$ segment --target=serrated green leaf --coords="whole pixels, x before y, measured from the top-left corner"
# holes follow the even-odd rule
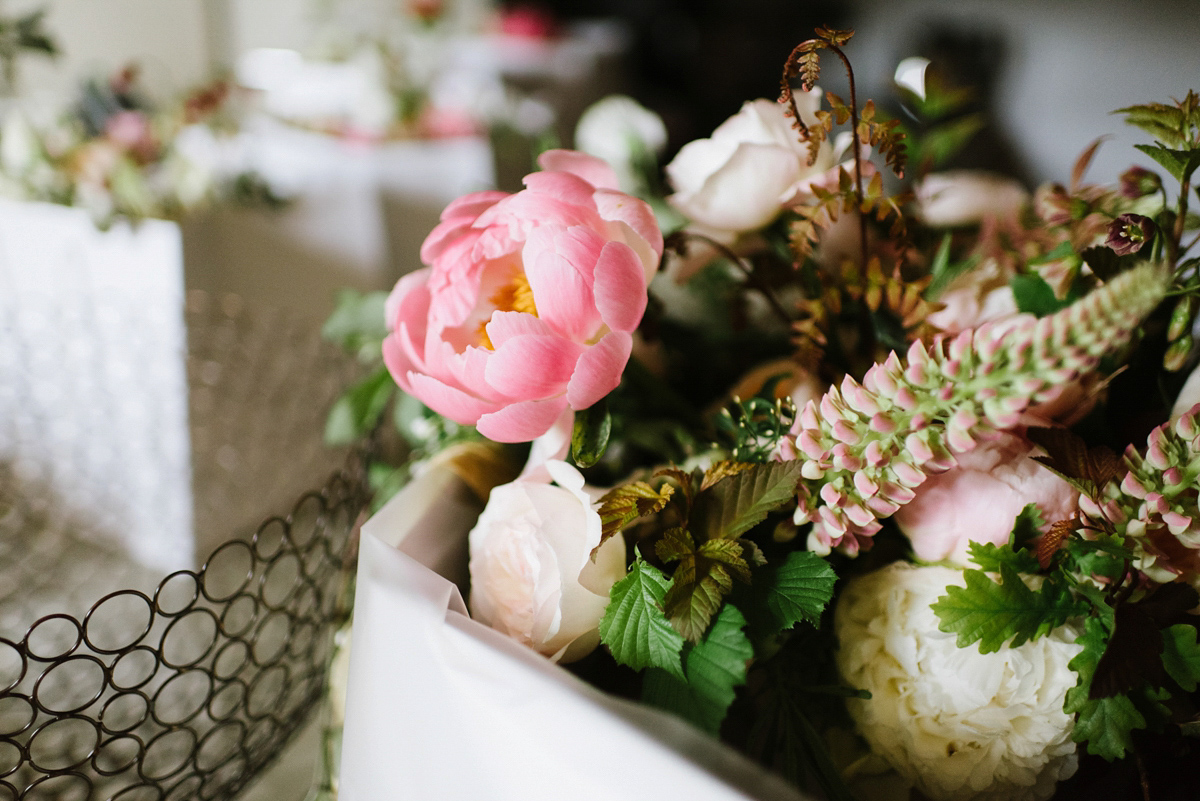
[[[969,559],[982,570],[988,572],[999,572],[1002,566],[1006,566],[1020,573],[1036,573],[1040,568],[1036,558],[1024,549],[1017,551],[1010,545],[998,546],[992,543],[984,543],[972,542],[968,547]]]
[[[386,367],[380,368],[353,386],[335,402],[326,420],[325,443],[332,446],[351,444],[366,436],[375,426],[397,388]]]
[[[1012,647],[1017,647],[1027,641],[1042,636],[1068,619],[1085,611],[1064,586],[1055,581],[1046,580],[1039,591],[1030,590],[1010,564],[1000,564],[1001,583],[997,583],[981,570],[968,570],[964,572],[966,587],[948,586],[945,593],[931,606],[939,619],[939,630],[957,634],[957,646],[965,647],[979,641],[981,654],[999,650],[1010,638]]]
[[[1050,286],[1039,274],[1030,272],[1016,275],[1010,280],[1010,286],[1019,311],[1023,313],[1030,313],[1042,318],[1065,308],[1071,304],[1071,299],[1058,299]]]
[[[587,409],[576,413],[571,439],[570,454],[572,461],[581,468],[593,467],[605,453],[611,433],[612,423],[606,398],[601,400]]]
[[[610,591],[610,602],[599,624],[601,642],[608,646],[615,660],[634,669],[659,668],[683,680],[681,656],[684,639],[671,625],[663,611],[663,600],[670,586],[670,580],[660,571],[639,558],[633,563],[627,576],[614,584]]]
[[[765,607],[770,612],[771,634],[790,628],[800,621],[805,621],[815,626],[819,624],[821,614],[831,598],[838,577],[826,560],[811,551],[791,552],[781,565],[770,565],[755,575],[754,590],[765,597]]]
[[[602,540],[592,552],[593,556],[606,541],[610,537],[639,519],[656,514],[663,509],[674,493],[674,488],[668,484],[664,484],[659,491],[646,482],[639,481],[617,487],[600,498],[598,513],[602,522]]]
[[[1185,624],[1176,624],[1164,630],[1162,661],[1168,675],[1187,692],[1194,692],[1200,680],[1200,647],[1197,643],[1197,632],[1193,626]]]
[[[672,577],[672,584],[663,601],[665,612],[674,628],[689,641],[693,643],[700,641],[724,599],[732,589],[732,577],[726,567],[721,564],[702,559],[693,554],[682,558]]]
[[[1080,676],[1077,684],[1067,692],[1064,707],[1065,713],[1078,715],[1071,737],[1076,742],[1086,743],[1088,752],[1111,761],[1122,757],[1133,746],[1131,732],[1146,727],[1146,720],[1127,694],[1095,699],[1089,697],[1092,678],[1107,646],[1108,631],[1098,618],[1088,618],[1085,623],[1085,631],[1075,641],[1084,647],[1067,665]]]
[[[769,513],[789,502],[795,494],[800,475],[800,461],[758,464],[722,479],[698,496],[689,521],[690,528],[703,540],[724,539],[735,539],[766,518]]]
[[[1138,144],[1133,146],[1152,158],[1181,183],[1190,178],[1192,174],[1200,165],[1200,150],[1177,150],[1164,147]]]
[[[643,687],[643,700],[652,705],[675,713],[716,736],[735,695],[735,689],[745,683],[747,663],[753,656],[753,648],[744,632],[745,618],[733,605],[726,604],[717,616],[711,629],[701,642],[693,646],[685,646],[683,659],[685,679],[681,679],[663,670],[651,669],[646,672]]]
[[[740,541],[728,540],[711,540],[700,545],[696,552],[698,558],[706,559],[725,567],[732,576],[746,583],[750,582],[750,571],[749,566],[743,556],[744,550]]]

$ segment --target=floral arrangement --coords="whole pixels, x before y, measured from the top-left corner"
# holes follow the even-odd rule
[[[223,146],[220,138],[237,130],[229,111],[229,85],[219,80],[188,93],[177,101],[156,107],[139,87],[139,69],[130,65],[104,81],[88,81],[72,107],[48,122],[35,124],[34,117],[15,108],[5,115],[0,132],[0,195],[14,199],[41,201],[86,208],[102,228],[118,219],[177,218],[221,198],[277,202],[261,180],[229,163],[230,148]]]
[[[375,431],[386,453],[399,432],[409,457],[371,466],[382,499],[431,460],[454,465],[468,480],[494,486],[470,538],[471,615],[609,691],[676,713],[816,795],[843,800],[889,780],[898,797],[1043,799],[1092,778],[1151,797],[1174,781],[1154,753],[1186,762],[1199,729],[1200,624],[1200,378],[1183,380],[1200,356],[1194,346],[1200,293],[1191,179],[1200,162],[1200,98],[1138,105],[1117,112],[1154,140],[1139,147],[1162,171],[1131,168],[1114,187],[1084,183],[1092,148],[1077,162],[1069,185],[1026,190],[997,176],[936,171],[964,135],[944,114],[956,99],[907,66],[900,87],[907,123],[858,100],[846,48],[853,32],[821,29],[786,61],[780,102],[753,100],[706,139],[687,144],[664,170],[679,228],[663,231],[649,202],[618,189],[618,166],[576,151],[547,150],[519,193],[478,192],[451,203],[421,250],[426,268],[401,279],[389,296],[346,297],[325,330],[375,367],[332,411],[326,436],[337,443]],[[817,88],[823,57],[844,64],[851,81],[848,101]]]

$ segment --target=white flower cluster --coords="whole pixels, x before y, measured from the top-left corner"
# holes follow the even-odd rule
[[[834,623],[839,643],[838,666],[846,683],[871,692],[871,700],[853,700],[848,704],[859,730],[872,748],[933,801],[987,800],[992,801],[1043,801],[1053,794],[1056,782],[1073,774],[1077,766],[1076,745],[1071,739],[1073,718],[1062,711],[1065,695],[1078,678],[1066,665],[1082,648],[1073,642],[1076,633],[1067,626],[1019,647],[982,655],[976,646],[957,648],[954,635],[938,631],[938,619],[930,607],[950,584],[964,584],[962,571],[944,567],[917,567],[903,562],[851,581],[838,603]]]

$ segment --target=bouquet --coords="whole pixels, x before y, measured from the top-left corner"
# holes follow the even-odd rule
[[[97,225],[105,229],[118,219],[175,218],[224,198],[275,204],[279,201],[257,176],[240,168],[237,153],[227,143],[236,126],[229,109],[230,86],[220,79],[161,106],[151,102],[140,87],[138,68],[129,65],[103,81],[88,80],[75,103],[52,121],[34,123],[34,117],[16,109],[7,112],[0,128],[0,196],[21,200],[39,201],[87,208]]]
[[[1193,373],[1200,287],[1191,180],[1200,162],[1200,97],[1120,109],[1151,140],[1138,148],[1161,169],[1130,168],[1115,187],[1085,182],[1092,147],[1076,164],[1069,184],[1026,189],[998,176],[937,171],[965,135],[951,112],[962,99],[916,63],[897,73],[904,119],[858,100],[847,50],[853,32],[821,28],[786,61],[780,101],[753,100],[705,139],[687,144],[666,167],[667,206],[620,191],[617,166],[578,151],[547,150],[519,193],[477,192],[449,204],[421,251],[426,268],[402,278],[388,297],[346,298],[325,330],[377,366],[334,408],[326,435],[338,442],[376,431],[375,483],[381,500],[413,477],[450,467],[487,502],[469,534],[470,615],[610,693],[674,713],[814,795],[839,800],[890,789],[893,797],[1018,799],[1178,792],[1190,785],[1173,770],[1196,753],[1200,585],[1200,373]],[[849,99],[818,89],[822,62],[832,57],[849,72]],[[646,174],[642,189],[664,186],[656,174]]]

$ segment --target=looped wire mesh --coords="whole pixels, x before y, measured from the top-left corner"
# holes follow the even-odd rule
[[[88,520],[58,513],[52,487],[20,481],[0,462],[0,800],[172,801],[232,798],[278,754],[322,699],[333,635],[348,617],[357,525],[366,503],[365,477],[355,457],[325,449],[320,440],[324,414],[354,369],[303,325],[279,316],[246,315],[236,301],[192,294],[187,301],[188,373],[194,528],[197,542],[221,542],[199,566],[162,576],[90,530]]]

